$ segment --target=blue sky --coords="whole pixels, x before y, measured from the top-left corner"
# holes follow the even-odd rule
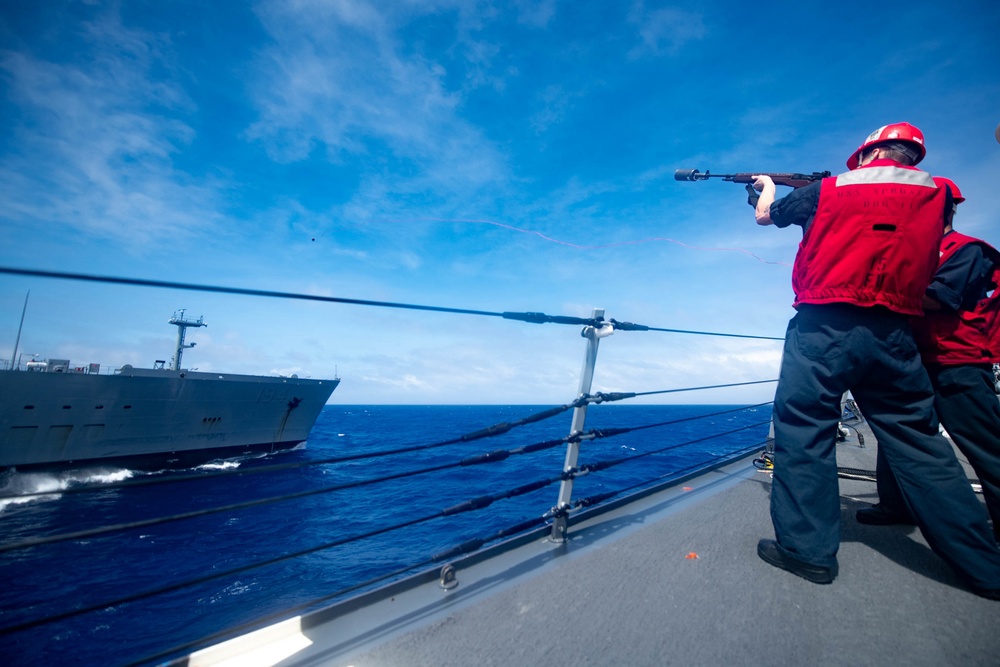
[[[967,198],[955,222],[961,230],[998,244],[1000,148],[992,134],[1000,118],[1000,11],[996,3],[718,3],[510,1],[62,2],[0,3],[0,225],[0,265],[491,311],[534,311],[585,317],[597,306],[615,319],[669,328],[782,337],[791,309],[790,267],[800,237],[795,231],[756,227],[741,186],[721,182],[679,183],[672,178],[677,168],[724,171],[844,171],[844,161],[868,133],[887,122],[908,121],[922,128],[927,140],[926,170],[954,178]],[[19,352],[111,366],[170,358],[176,333],[166,321],[179,307],[210,325],[189,335],[199,346],[185,353],[185,365],[202,370],[344,378],[334,403],[566,403],[575,396],[585,346],[578,327],[524,324],[503,319],[0,276],[0,357],[11,358],[25,293],[31,291]],[[777,377],[780,342],[620,331],[601,342],[594,390],[643,392]],[[771,399],[773,384],[657,398],[668,402],[757,402]]]

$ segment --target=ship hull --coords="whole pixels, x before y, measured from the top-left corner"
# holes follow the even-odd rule
[[[76,464],[185,465],[220,457],[288,449],[305,441],[325,403],[340,381],[128,368],[115,375],[17,371],[0,371],[0,468],[46,468]]]

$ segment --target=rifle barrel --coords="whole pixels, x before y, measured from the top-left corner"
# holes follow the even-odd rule
[[[682,181],[689,181],[706,180],[710,176],[708,172],[702,174],[696,169],[679,169],[675,171],[675,180]]]

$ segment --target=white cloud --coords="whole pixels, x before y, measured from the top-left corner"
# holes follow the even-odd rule
[[[670,7],[652,10],[647,10],[641,0],[633,5],[629,19],[637,28],[641,44],[634,48],[631,55],[636,56],[649,54],[656,55],[673,55],[690,42],[703,39],[707,33],[701,13]]]
[[[126,28],[112,14],[82,26],[80,34],[86,39],[81,58],[67,63],[48,60],[12,50],[0,54],[0,67],[9,83],[9,99],[20,110],[8,127],[17,137],[17,150],[5,153],[0,161],[0,188],[5,204],[5,216],[13,222],[37,227],[41,221],[59,228],[75,229],[135,246],[194,232],[217,220],[214,186],[195,182],[173,167],[172,158],[192,141],[195,131],[176,116],[192,106],[180,87],[149,75],[154,65],[162,66],[167,45],[150,33]]]
[[[269,4],[259,13],[274,42],[262,55],[252,87],[260,118],[247,129],[247,137],[262,142],[274,160],[301,161],[321,148],[334,163],[345,157],[362,155],[374,165],[368,178],[384,186],[387,179],[394,194],[439,190],[450,194],[505,178],[504,159],[476,127],[463,119],[457,110],[463,99],[444,85],[445,72],[442,66],[411,51],[397,38],[393,13],[377,11],[366,3],[327,3]]]
[[[557,8],[557,4],[556,0],[515,0],[513,4],[518,13],[517,19],[519,23],[529,26],[539,28],[546,26],[556,13]]]

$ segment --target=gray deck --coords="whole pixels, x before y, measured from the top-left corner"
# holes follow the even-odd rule
[[[415,666],[568,665],[995,665],[1000,664],[1000,604],[969,594],[945,563],[932,553],[916,528],[862,526],[854,520],[854,511],[874,501],[875,486],[867,481],[841,479],[842,537],[839,578],[830,586],[815,585],[764,563],[755,554],[758,539],[773,536],[768,510],[769,476],[754,469],[749,458],[676,487],[571,528],[571,542],[561,546],[538,538],[504,555],[458,569],[459,586],[447,592],[432,582],[346,614],[333,610],[289,622],[191,656],[188,664],[262,664],[373,667]],[[874,470],[874,439],[868,431],[864,449],[852,441],[838,446],[838,464],[845,467]]]

